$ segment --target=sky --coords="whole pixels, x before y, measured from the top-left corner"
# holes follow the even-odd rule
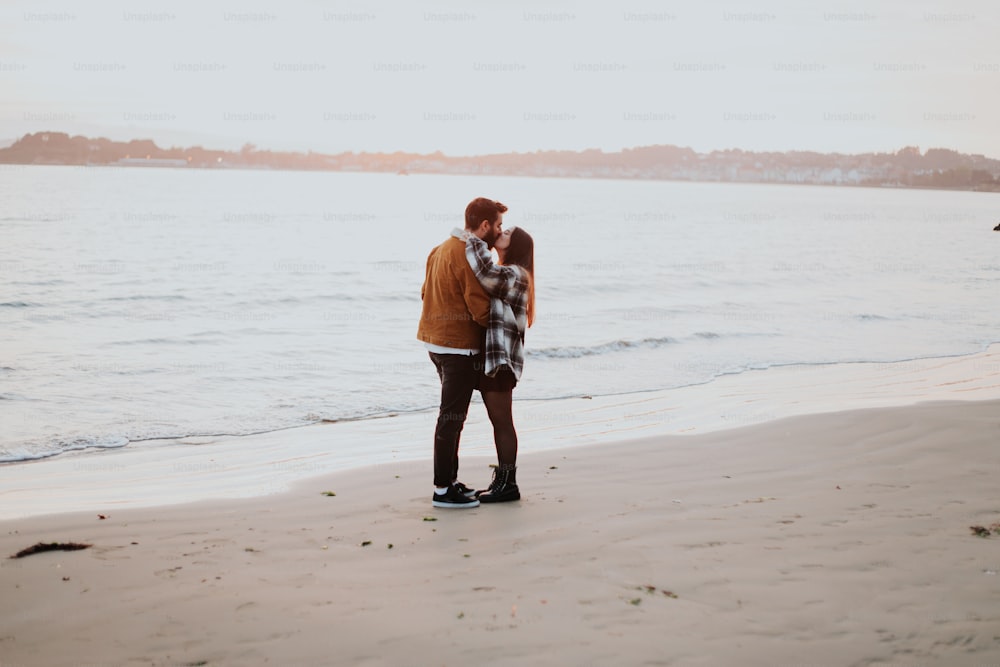
[[[324,152],[442,152],[448,155],[598,149],[610,152],[637,146],[671,144],[703,151],[733,148],[758,151],[885,152],[907,147],[946,148],[1000,158],[1000,3],[995,0],[744,1],[496,2],[378,0],[374,2],[272,1],[4,0],[0,9],[0,141],[6,143],[32,132],[47,130],[117,139],[152,138],[160,145],[236,149],[249,142],[262,149]]]

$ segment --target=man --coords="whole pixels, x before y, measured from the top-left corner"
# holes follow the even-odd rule
[[[417,338],[424,342],[441,381],[441,399],[434,437],[434,483],[433,506],[445,508],[471,508],[480,505],[474,491],[457,480],[460,436],[472,396],[482,372],[485,329],[489,323],[490,299],[479,283],[466,258],[464,242],[452,236],[431,251],[427,261],[425,279],[421,292],[423,304]],[[465,209],[465,229],[484,241],[492,248],[502,229],[502,215],[508,208],[499,202],[484,198],[475,198]]]

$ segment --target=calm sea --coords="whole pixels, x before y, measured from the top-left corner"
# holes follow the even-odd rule
[[[518,400],[625,393],[709,382],[722,375],[778,365],[897,360],[976,353],[1000,338],[1000,234],[991,231],[1000,215],[997,195],[961,192],[727,184],[261,171],[45,167],[0,169],[0,462],[41,458],[73,449],[139,446],[146,440],[205,434],[248,434],[328,420],[371,418],[396,412],[435,409],[438,379],[415,335],[426,254],[461,223],[465,204],[477,195],[499,199],[510,206],[506,226],[522,226],[536,238],[538,320],[527,336],[528,357]]]

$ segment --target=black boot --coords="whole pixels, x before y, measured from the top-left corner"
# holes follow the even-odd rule
[[[501,464],[494,469],[493,479],[488,489],[478,492],[477,496],[481,503],[495,503],[520,500],[520,493],[516,481],[516,466],[512,464]]]

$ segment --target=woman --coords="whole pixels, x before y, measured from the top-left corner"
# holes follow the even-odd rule
[[[532,325],[534,317],[533,238],[523,229],[516,227],[502,232],[494,244],[501,263],[494,264],[492,256],[485,242],[473,235],[466,236],[466,256],[479,282],[491,297],[489,326],[486,335],[484,362],[484,374],[480,379],[480,391],[493,426],[498,462],[490,487],[475,494],[482,503],[507,502],[521,499],[516,480],[517,437],[512,418],[512,392],[521,376],[524,358],[524,336],[526,328]]]

